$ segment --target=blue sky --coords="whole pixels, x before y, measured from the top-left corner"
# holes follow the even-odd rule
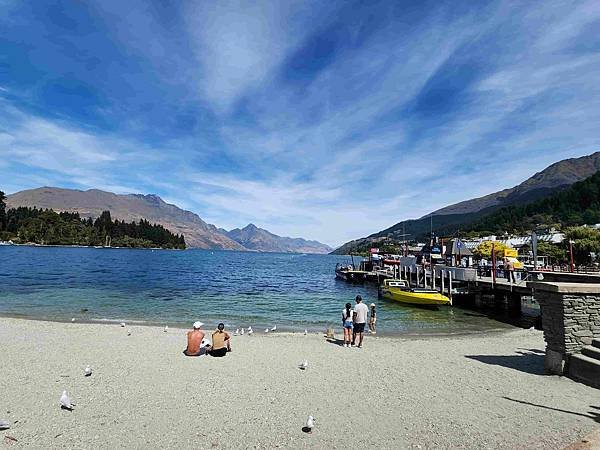
[[[448,204],[512,186],[559,159],[600,151],[600,1],[419,1],[153,1],[51,2],[0,0],[0,188],[8,193],[44,185],[83,189],[98,188],[121,193],[156,193],[168,201],[195,212],[209,222],[228,229],[254,223],[280,235],[303,236],[334,245],[383,229],[405,218],[418,217]]]

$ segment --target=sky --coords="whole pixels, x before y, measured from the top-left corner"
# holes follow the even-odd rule
[[[351,1],[272,1],[194,0],[187,1],[105,0],[101,2],[0,0],[0,189],[8,193],[43,186],[106,190],[118,193],[154,193],[222,228],[242,227],[250,222],[280,235],[316,239],[334,246],[388,227],[403,219],[419,217],[446,205],[516,185],[555,161],[600,151],[600,1]]]

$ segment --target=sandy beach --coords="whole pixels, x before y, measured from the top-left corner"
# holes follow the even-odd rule
[[[234,337],[233,352],[224,358],[182,356],[186,330],[128,326],[133,332],[130,337],[120,326],[46,322],[1,318],[0,417],[13,423],[9,430],[0,431],[1,445],[46,448],[269,448],[562,448],[600,426],[600,391],[564,378],[543,375],[543,333],[533,330],[515,330],[477,335],[402,339],[367,336],[363,349],[348,349],[326,341],[322,334],[258,334]],[[67,390],[76,404],[74,412],[61,410],[58,401],[62,390]],[[317,419],[313,434],[303,433],[301,429],[310,413]],[[304,372],[296,367],[305,358],[311,366]],[[83,370],[88,363],[93,369],[92,377],[83,377]]]

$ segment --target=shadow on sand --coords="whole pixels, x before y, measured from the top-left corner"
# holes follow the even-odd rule
[[[544,352],[536,349],[524,349],[525,351],[519,350],[516,355],[467,355],[464,357],[471,359],[487,364],[496,365],[509,368],[523,372],[532,374],[541,375],[545,375],[544,366]]]
[[[327,342],[334,345],[342,346],[344,345],[344,341],[343,339],[333,338],[326,338],[326,342]]]
[[[591,419],[600,424],[600,407],[590,405],[590,408],[594,409],[599,411],[590,411],[586,414],[573,411],[566,410],[543,405],[533,403],[525,401],[510,398],[510,397],[503,396],[502,398],[514,402],[535,407],[575,415]]]

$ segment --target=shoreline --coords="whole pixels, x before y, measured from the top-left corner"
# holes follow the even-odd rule
[[[527,330],[531,329],[521,327],[514,325],[498,322],[504,327],[500,327],[478,330],[464,330],[450,331],[441,329],[436,332],[420,332],[380,331],[374,335],[368,332],[368,327],[365,328],[365,336],[374,338],[407,339],[481,336],[486,335],[503,334],[518,330]],[[166,325],[171,329],[189,331],[194,320],[190,318],[190,323],[187,327],[180,323],[168,322],[161,323],[150,321],[119,319],[82,319],[76,318],[75,322],[70,320],[30,317],[14,314],[0,314],[0,320],[7,319],[64,324],[98,325],[105,326],[118,326],[122,321],[128,326],[145,327],[161,329]],[[325,335],[326,327],[319,329],[315,327],[293,327],[278,324],[277,334],[298,335],[304,335],[304,329],[307,329],[309,334]],[[257,335],[266,336],[271,335],[263,331],[265,327],[261,326],[253,330]],[[338,325],[333,327],[336,334],[343,335],[342,327]],[[234,329],[227,322],[224,318],[227,330],[233,334]],[[212,328],[206,326],[207,330]],[[252,328],[256,326],[251,324]]]
[[[131,325],[132,335],[127,337],[125,328],[95,324],[47,322],[0,318],[0,339],[4,364],[0,365],[0,389],[3,393],[0,419],[10,420],[11,428],[0,432],[0,437],[13,436],[18,444],[46,448],[137,448],[145,445],[158,448],[344,448],[349,441],[356,448],[561,448],[594,431],[600,424],[600,398],[597,390],[563,377],[543,375],[543,337],[540,331],[519,329],[497,334],[408,339],[366,336],[363,349],[347,349],[316,334],[274,333],[232,337],[232,352],[223,358],[184,357],[185,330]],[[60,410],[58,400],[62,391],[66,389],[77,406],[73,412]],[[310,413],[318,421],[312,434],[303,433],[301,429]],[[93,370],[92,377],[83,377],[83,368],[89,364]],[[309,370],[298,370],[298,363],[307,358]]]

